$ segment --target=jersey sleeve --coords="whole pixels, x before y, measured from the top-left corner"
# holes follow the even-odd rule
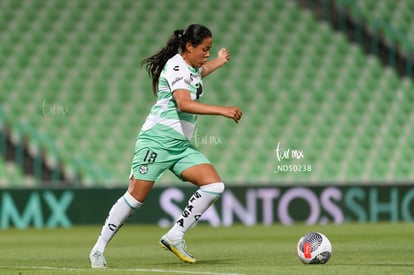
[[[167,67],[166,74],[166,79],[170,88],[171,92],[173,92],[180,89],[186,90],[190,90],[190,73],[187,67],[183,64],[174,63],[172,64],[168,64],[171,65]]]

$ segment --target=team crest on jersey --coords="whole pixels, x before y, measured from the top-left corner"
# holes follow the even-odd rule
[[[148,167],[145,163],[143,166],[142,164],[139,168],[139,172],[140,174],[144,174],[148,173]]]

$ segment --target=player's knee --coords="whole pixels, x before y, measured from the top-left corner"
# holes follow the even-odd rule
[[[224,192],[225,186],[223,182],[215,182],[217,183],[213,183],[205,185],[201,187],[202,190],[208,192],[220,194]]]
[[[223,182],[219,182],[218,184],[217,182],[218,186],[217,188],[218,188],[220,193],[223,193],[225,189],[225,186]]]
[[[118,200],[121,200],[125,202],[130,208],[134,210],[138,209],[142,206],[143,202],[139,201],[127,191],[126,191],[124,195]]]

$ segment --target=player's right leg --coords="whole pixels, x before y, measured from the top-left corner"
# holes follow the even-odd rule
[[[137,139],[134,155],[131,168],[130,183],[127,192],[115,203],[111,209],[98,239],[89,256],[92,268],[106,268],[106,262],[103,254],[107,245],[130,215],[143,204],[155,181],[159,179],[169,167],[169,163],[163,160],[167,155],[164,150],[157,148],[152,148],[153,143],[143,140]]]
[[[117,200],[117,201],[112,207],[107,218],[96,243],[95,244],[90,253],[89,258],[92,268],[106,268],[107,264],[104,255],[106,247],[110,241],[130,215],[132,215],[135,210],[141,207],[147,195],[151,189],[154,183],[153,181],[135,180],[132,174],[127,192]]]

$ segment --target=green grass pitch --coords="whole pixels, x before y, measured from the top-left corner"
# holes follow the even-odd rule
[[[310,226],[301,225],[285,226],[278,225],[245,227],[240,225],[215,228],[201,224],[186,234],[186,239],[189,250],[198,260],[195,264],[182,263],[172,254],[159,248],[158,239],[167,230],[154,226],[147,225],[143,226],[126,224],[108,247],[106,255],[109,268],[105,270],[91,270],[88,261],[88,254],[100,230],[100,226],[79,226],[67,229],[41,229],[17,230],[13,229],[0,231],[0,274],[147,274],[151,275],[162,274],[224,275],[235,274],[387,274],[414,274],[414,223],[381,223],[377,224],[357,224]],[[333,255],[326,265],[306,265],[301,263],[296,255],[296,244],[300,236],[311,231],[318,231],[327,235],[333,245]]]

